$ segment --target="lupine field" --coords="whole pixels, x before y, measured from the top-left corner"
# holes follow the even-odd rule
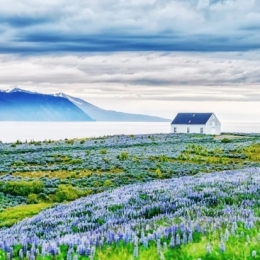
[[[159,135],[119,136],[111,136],[89,139],[33,142],[0,143],[0,259],[131,259],[256,259],[260,258],[260,135],[252,134],[231,134],[231,138],[216,139],[212,136],[176,134],[157,134]]]

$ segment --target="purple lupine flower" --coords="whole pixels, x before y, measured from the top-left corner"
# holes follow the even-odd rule
[[[185,231],[183,234],[182,243],[185,244],[187,243],[187,235]]]
[[[206,249],[207,254],[211,254],[212,250],[212,248],[209,242],[208,244],[207,242]]]
[[[163,244],[163,250],[166,251],[167,249],[167,243],[165,241]]]
[[[251,255],[253,259],[254,258],[255,258],[257,254],[256,250],[253,250]]]
[[[11,260],[11,253],[9,252],[6,254],[7,260]]]
[[[161,240],[159,239],[157,239],[157,253],[160,254],[161,250]]]
[[[228,241],[229,237],[229,233],[230,234],[228,229],[226,227],[224,235],[224,240],[227,241]]]
[[[192,231],[190,231],[188,237],[188,243],[192,243],[193,241],[193,235]]]
[[[235,221],[232,225],[231,231],[232,235],[235,235],[237,228],[237,224]]]
[[[146,249],[148,249],[148,238],[146,237],[145,236],[142,240],[143,247]]]
[[[85,248],[82,244],[78,245],[77,250],[77,252],[78,254],[83,256],[84,254],[85,256]]]
[[[175,245],[175,238],[173,234],[170,241],[170,247],[173,249]]]
[[[21,248],[19,251],[19,259],[22,260],[24,258],[23,251]]]
[[[30,251],[27,251],[26,254],[26,259],[30,259]]]
[[[164,254],[161,252],[160,251],[159,259],[161,260],[165,260]]]
[[[67,253],[66,260],[72,260],[73,253],[73,249],[71,248],[70,247]]]
[[[178,232],[176,235],[176,245],[179,246],[180,246],[181,242],[180,236]]]
[[[133,254],[134,258],[138,258],[139,254],[138,244],[136,244],[134,248],[134,253]]]
[[[220,250],[221,252],[225,252],[225,244],[223,240],[221,240],[220,245]]]

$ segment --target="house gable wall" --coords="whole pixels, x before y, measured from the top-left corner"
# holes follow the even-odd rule
[[[213,113],[211,117],[209,119],[206,124],[207,132],[207,134],[220,135],[221,133],[221,124],[220,122],[214,113]]]
[[[205,135],[207,130],[206,127],[206,125],[187,125],[175,124],[177,125],[172,124],[171,127],[171,132],[174,133],[174,129],[176,126],[177,130],[177,133],[187,133],[187,129],[189,126],[190,130],[190,133],[196,133],[200,134],[201,127],[202,129],[203,127],[203,131]]]

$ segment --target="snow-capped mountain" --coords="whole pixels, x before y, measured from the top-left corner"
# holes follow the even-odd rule
[[[27,91],[17,88],[7,91],[0,91],[0,121],[94,121],[88,115],[75,105],[67,99],[61,97],[57,97],[50,95],[35,93]]]
[[[90,120],[99,121],[136,122],[166,122],[171,120],[158,117],[139,114],[126,113],[110,110],[106,110],[96,106],[84,100],[63,93],[51,94],[43,94],[26,90],[16,87],[12,89],[4,91],[0,91],[0,120],[27,121],[92,121]]]

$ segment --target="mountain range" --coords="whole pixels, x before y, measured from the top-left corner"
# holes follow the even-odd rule
[[[106,110],[96,106],[84,100],[62,93],[55,94],[55,95],[32,92],[18,88],[7,91],[0,91],[0,121],[101,121],[134,122],[169,122],[170,120],[158,117],[139,114],[126,113],[110,110]]]

